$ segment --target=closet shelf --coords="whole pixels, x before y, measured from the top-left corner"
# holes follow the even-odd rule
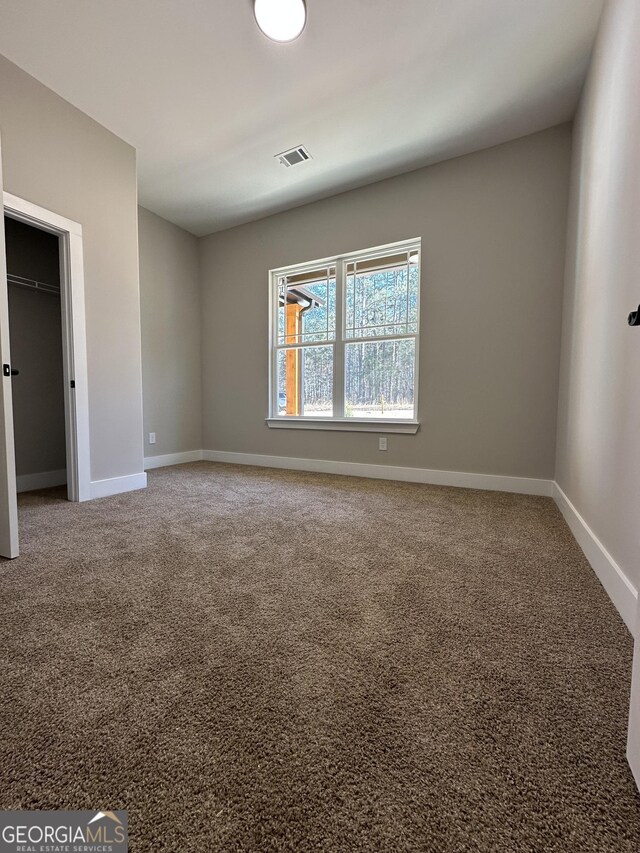
[[[60,286],[38,281],[8,273],[7,276],[7,282],[12,285],[22,287],[42,293],[60,297]]]

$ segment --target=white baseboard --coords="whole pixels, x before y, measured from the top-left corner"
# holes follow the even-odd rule
[[[106,497],[135,490],[142,489],[147,486],[147,477],[146,473],[142,472],[137,474],[117,477],[96,481],[92,481],[90,485],[90,495],[91,499]]]
[[[426,469],[418,468],[277,456],[205,450],[202,459],[209,461],[335,474],[371,478],[478,489],[503,491],[523,494],[551,496],[553,487],[552,480]]]
[[[571,531],[617,610],[632,634],[636,633],[636,611],[638,599],[638,591],[574,506],[558,484],[554,483],[553,496]]]
[[[144,458],[144,469],[146,470],[191,462],[199,461],[203,460],[203,450],[194,450],[149,457]]]
[[[42,472],[17,476],[16,480],[18,493],[53,487],[66,484],[67,480],[67,473],[66,469]]]

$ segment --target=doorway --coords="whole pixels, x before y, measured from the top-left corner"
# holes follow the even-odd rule
[[[59,290],[59,327],[61,347],[56,349],[58,361],[57,374],[50,373],[53,386],[60,388],[59,360],[60,352],[62,359],[62,402],[64,413],[64,458],[58,440],[47,452],[60,454],[47,456],[47,460],[64,459],[62,468],[51,468],[51,460],[44,465],[50,470],[34,472],[46,478],[36,486],[53,485],[55,480],[66,481],[68,500],[85,501],[91,498],[88,387],[84,292],[84,275],[82,229],[78,223],[4,191],[0,213],[17,223],[28,226],[53,238],[57,245],[58,278],[49,265],[45,281],[17,269],[12,261],[14,284],[7,283],[4,273],[7,256],[4,244],[4,228],[0,230],[0,344],[2,369],[0,405],[0,556],[15,558],[19,553],[17,507],[16,456],[14,446],[14,419],[19,426],[21,414],[14,418],[12,386],[20,380],[20,365],[11,366],[12,349],[27,362],[29,357],[21,343],[12,348],[9,329],[9,287],[21,287],[14,282],[19,275],[23,278],[22,289],[30,285],[35,293],[38,283]],[[34,483],[27,472],[19,487],[30,487]],[[42,299],[54,299],[53,292],[36,294]],[[24,448],[19,448],[19,462],[24,459]],[[59,404],[58,400],[58,438],[60,433]]]

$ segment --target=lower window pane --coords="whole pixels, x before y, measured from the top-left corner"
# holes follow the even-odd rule
[[[349,417],[366,418],[414,418],[415,339],[402,339],[395,341],[371,342],[347,344],[345,348],[345,415]]]
[[[296,348],[278,351],[278,389],[277,412],[278,416],[333,417],[333,346],[312,347]]]

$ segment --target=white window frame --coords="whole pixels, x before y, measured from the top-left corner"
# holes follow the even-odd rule
[[[374,432],[389,432],[415,434],[419,427],[418,410],[421,276],[421,238],[406,240],[341,255],[269,270],[269,414],[265,422],[271,428],[336,430]],[[349,339],[345,337],[344,294],[347,264],[376,258],[381,255],[400,251],[419,252],[418,277],[417,332],[413,333],[366,337],[366,342],[409,339],[415,339],[414,388],[414,419],[344,417],[345,363],[345,346],[349,343],[361,342],[361,338]],[[278,280],[283,276],[311,271],[324,267],[336,267],[336,321],[335,340],[323,343],[333,347],[333,417],[278,415],[277,351],[284,348],[277,341],[278,320],[277,313],[277,294]],[[321,342],[299,342],[295,348],[324,345]]]

